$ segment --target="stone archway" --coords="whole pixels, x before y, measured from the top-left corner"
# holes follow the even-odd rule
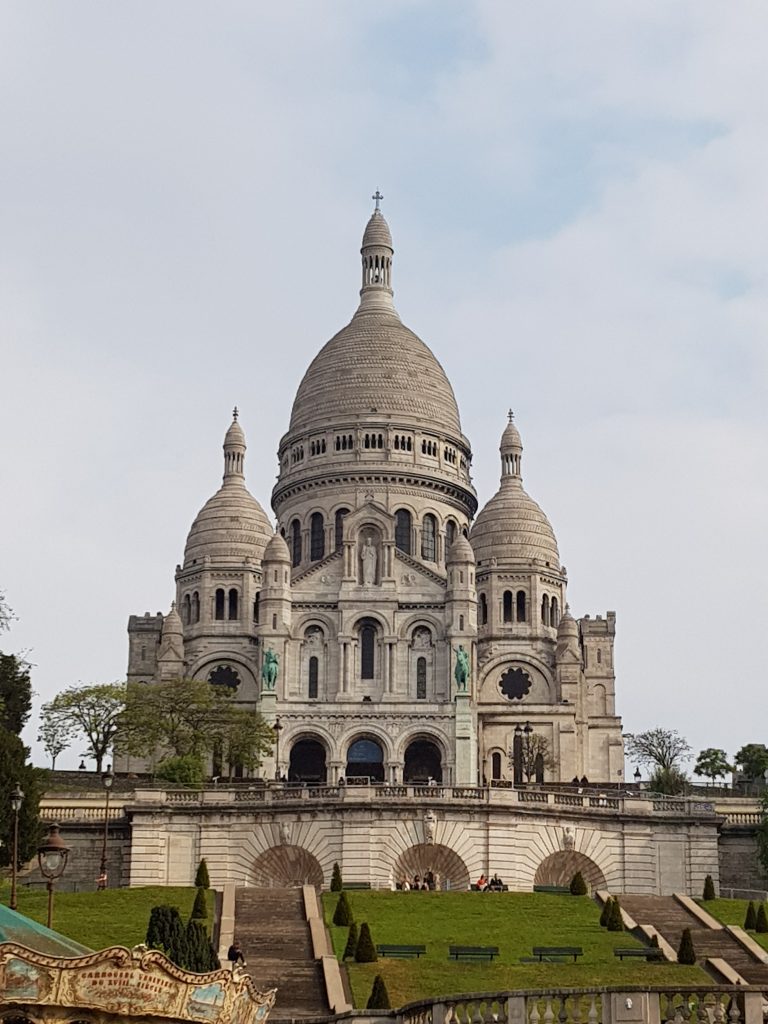
[[[370,779],[375,782],[384,782],[384,753],[381,744],[374,738],[365,735],[354,740],[348,748],[345,774],[348,780],[357,778]]]
[[[588,886],[593,890],[606,888],[606,880],[602,871],[593,860],[581,853],[570,850],[553,853],[542,861],[537,868],[534,879],[534,885],[546,885],[565,886],[569,885],[575,874],[580,871]]]
[[[436,877],[440,888],[454,890],[465,890],[469,888],[470,880],[469,872],[461,857],[447,846],[436,844],[419,844],[409,848],[402,853],[393,864],[393,880],[396,884],[406,877],[410,882],[417,873],[422,878],[430,869]]]
[[[442,784],[443,780],[441,751],[437,744],[432,739],[420,738],[411,742],[405,750],[403,776],[403,781],[407,783],[426,784],[431,777],[437,784]]]
[[[262,887],[296,887],[307,884],[320,888],[323,884],[324,878],[322,869],[316,858],[303,848],[292,845],[282,845],[265,850],[253,864],[251,885]]]
[[[321,742],[311,737],[306,737],[297,741],[291,749],[290,753],[288,777],[288,782],[299,782],[324,784],[327,780],[326,753],[325,748]]]

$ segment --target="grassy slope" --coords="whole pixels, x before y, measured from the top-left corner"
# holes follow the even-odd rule
[[[429,996],[500,990],[559,986],[574,987],[627,984],[702,984],[710,980],[698,967],[616,960],[613,947],[641,945],[628,934],[610,933],[599,927],[600,908],[588,898],[528,893],[483,894],[471,892],[440,893],[362,892],[347,892],[356,922],[369,921],[374,943],[426,944],[428,953],[417,960],[379,959],[376,964],[349,964],[349,974],[356,1007],[366,1004],[376,972],[384,977],[393,1007]],[[578,963],[540,964],[519,964],[520,957],[529,956],[534,945],[583,947],[584,955]],[[448,961],[448,945],[498,945],[501,953],[495,962],[478,964]],[[331,925],[337,895],[327,894],[322,898],[337,957],[342,956],[348,930]]]
[[[718,899],[709,901],[698,900],[702,908],[724,924],[736,925],[743,927],[749,900],[741,899]],[[750,936],[768,951],[768,933],[748,932]]]
[[[132,946],[144,941],[151,908],[160,904],[177,906],[185,923],[191,911],[196,891],[194,888],[144,887],[107,890],[102,892],[55,894],[53,927],[57,931],[95,950],[114,945]],[[47,891],[26,890],[22,887],[18,894],[18,911],[45,925],[47,917]],[[212,920],[215,895],[213,890],[208,890],[209,924]],[[9,889],[5,884],[0,889],[0,897],[7,905]]]

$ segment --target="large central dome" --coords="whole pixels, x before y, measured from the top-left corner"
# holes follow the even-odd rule
[[[311,363],[298,388],[291,415],[289,433],[303,432],[333,423],[341,423],[357,417],[384,416],[400,422],[423,424],[459,438],[461,434],[460,418],[453,390],[441,365],[427,346],[402,323],[392,303],[391,274],[392,244],[388,224],[377,208],[367,225],[361,250],[363,261],[363,282],[360,305],[351,322],[326,344]]]

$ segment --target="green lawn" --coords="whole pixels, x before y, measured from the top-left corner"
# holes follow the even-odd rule
[[[708,901],[698,900],[699,905],[710,914],[724,924],[737,925],[743,928],[747,909],[749,901],[742,899],[718,899]],[[757,933],[751,930],[748,934],[764,948],[768,951],[768,933]],[[754,908],[757,909],[757,901]]]
[[[616,960],[613,954],[614,947],[640,945],[629,933],[610,933],[599,927],[600,907],[589,898],[531,893],[422,892],[416,893],[352,891],[347,894],[358,927],[367,920],[375,943],[427,945],[426,955],[417,960],[380,959],[375,964],[347,964],[356,1007],[365,1006],[376,973],[383,974],[393,1007],[430,996],[513,989],[638,984],[692,985],[710,982],[708,976],[698,967]],[[530,956],[533,946],[581,946],[585,953],[578,963],[520,964],[519,957]],[[492,963],[469,963],[448,961],[448,945],[498,945],[501,955]],[[333,926],[331,921],[338,896],[330,893],[323,896],[324,911],[337,957],[342,957],[348,929]]]
[[[185,922],[191,912],[196,890],[190,887],[139,887],[107,890],[100,892],[78,893],[55,893],[53,929],[95,950],[114,945],[132,946],[144,941],[151,908],[156,905],[164,904],[178,907]],[[43,890],[28,890],[22,887],[18,891],[18,911],[45,925],[47,917],[47,892]],[[209,925],[212,921],[215,895],[213,890],[208,890]],[[8,905],[9,887],[7,883],[0,886],[0,900]]]

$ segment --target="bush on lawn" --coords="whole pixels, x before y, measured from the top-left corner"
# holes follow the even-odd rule
[[[716,897],[715,886],[711,875],[707,875],[705,879],[703,891],[703,900],[706,901],[714,900]]]
[[[601,927],[607,927],[611,911],[612,897],[608,897],[604,903],[601,912],[599,923]]]
[[[611,909],[607,924],[607,930],[613,932],[619,932],[624,930],[624,925],[618,898],[614,897],[611,902]]]
[[[343,960],[354,958],[359,938],[357,926],[355,922],[352,922],[349,927],[349,931],[347,941],[343,955]]]
[[[355,961],[359,963],[364,963],[375,962],[378,958],[369,927],[367,922],[363,922],[360,929],[360,933],[355,954]]]
[[[332,877],[330,885],[330,891],[335,892],[340,892],[343,888],[343,884],[341,872],[338,862],[335,862],[333,866]]]
[[[210,879],[206,861],[204,857],[200,862],[198,866],[195,878],[195,885],[198,889],[201,888],[206,889],[210,888]]]
[[[391,1005],[387,989],[384,981],[381,975],[377,974],[374,980],[372,990],[365,1008],[372,1009],[390,1009]]]
[[[751,900],[747,908],[743,929],[750,931],[749,930],[755,931],[757,922],[754,904]]]
[[[685,928],[682,934],[680,944],[678,951],[678,963],[686,965],[695,965],[696,961],[696,956],[692,940],[690,928]]]
[[[588,894],[588,888],[581,872],[579,870],[573,877],[570,883],[570,891],[572,895],[581,896]]]
[[[756,918],[756,932],[761,933],[768,933],[768,917],[766,914],[765,904],[760,903],[758,907]]]
[[[205,888],[197,888],[196,894],[190,916],[190,920],[206,920],[208,915]]]
[[[339,897],[332,920],[334,925],[341,926],[349,926],[354,920],[353,916],[346,892],[342,891]]]
[[[651,937],[650,942],[650,946],[654,948],[659,948],[659,941],[658,934],[654,933]]]

